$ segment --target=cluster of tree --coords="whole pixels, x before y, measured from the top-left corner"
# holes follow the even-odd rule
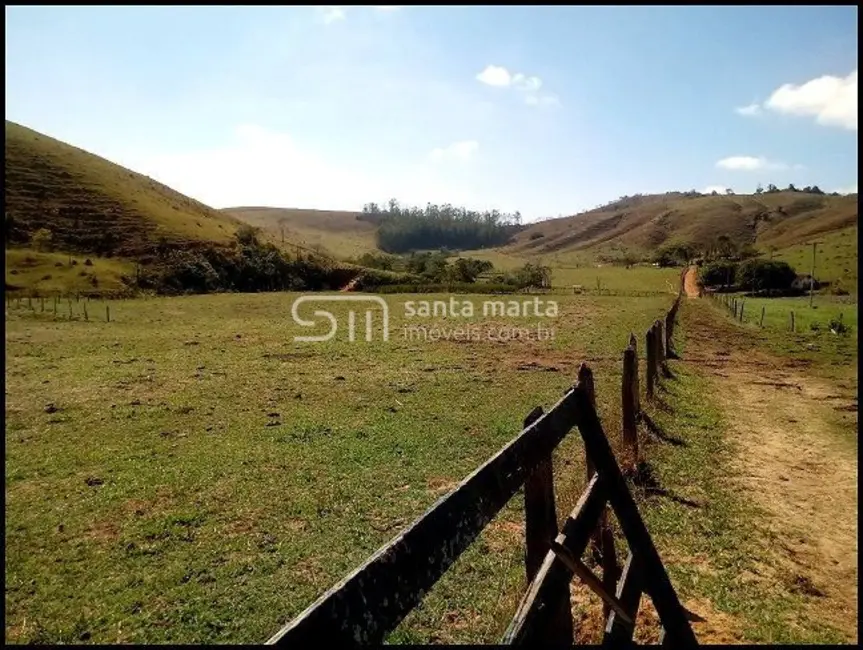
[[[496,210],[479,212],[456,207],[449,204],[442,205],[428,204],[425,208],[401,206],[396,199],[391,199],[386,207],[371,203],[366,204],[359,218],[379,224],[377,232],[377,242],[381,250],[392,253],[445,248],[454,249],[473,249],[497,246],[507,243],[515,232],[521,228],[521,213],[502,213]]]
[[[495,284],[514,286],[520,288],[547,288],[551,286],[551,268],[540,264],[535,264],[528,262],[522,267],[513,271],[496,274],[489,280]]]
[[[697,256],[698,252],[695,247],[684,243],[662,245],[654,254],[652,260],[660,266],[665,267],[684,265],[688,263]]]
[[[790,291],[797,276],[796,272],[788,263],[783,261],[755,258],[739,263],[731,261],[721,261],[713,262],[704,266],[700,270],[700,281],[705,286],[718,286],[729,287],[733,286],[738,289],[762,293],[781,293]]]
[[[339,288],[348,282],[356,272],[333,265],[330,261],[313,254],[290,256],[269,243],[262,243],[258,238],[256,229],[244,225],[236,232],[234,245],[226,247],[208,246],[197,249],[182,249],[169,246],[159,246],[155,263],[144,268],[138,275],[135,282],[139,288],[170,294],[185,293],[204,293],[226,291],[253,292],[287,290],[331,290]]]
[[[773,184],[769,184],[765,190],[760,183],[755,190],[755,194],[768,194],[782,192],[798,192],[810,194],[822,195],[826,194],[817,185],[811,186],[807,186],[801,189],[796,188],[794,184],[789,184],[789,186],[783,190]],[[838,197],[838,193],[835,192],[831,194]]]

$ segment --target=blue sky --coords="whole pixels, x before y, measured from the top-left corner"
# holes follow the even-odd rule
[[[578,212],[627,194],[720,187],[750,193],[758,183],[817,185],[828,191],[857,191],[857,7],[413,7],[15,7],[6,9],[6,117],[149,175],[216,208],[242,204],[358,210],[366,202],[396,198],[405,203],[449,202],[470,207],[521,211],[527,220]]]

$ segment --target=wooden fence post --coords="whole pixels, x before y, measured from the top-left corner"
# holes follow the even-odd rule
[[[85,321],[89,321],[87,307],[86,302],[82,305],[83,309],[83,313]]]
[[[739,316],[739,320],[742,324],[743,320],[744,308],[745,304],[745,300],[743,300],[740,305]]]
[[[651,399],[654,395],[655,383],[656,379],[655,375],[656,365],[655,332],[653,325],[648,330],[646,336],[646,364],[645,368],[646,378],[646,396]]]
[[[597,527],[593,535],[594,548],[600,552],[603,575],[603,584],[609,593],[614,593],[619,571],[614,543],[613,532],[609,524],[607,516],[607,506],[604,506]],[[598,416],[596,409],[595,385],[592,372],[586,364],[582,363],[578,373],[578,386],[582,388],[594,413]],[[586,485],[588,485],[595,472],[594,463],[585,445],[586,463],[589,467]],[[604,618],[608,617],[610,610],[609,605],[603,605]]]
[[[524,487],[525,511],[525,562],[528,584],[533,580],[551,546],[551,541],[557,536],[557,520],[555,506],[551,457],[539,463],[526,479]],[[524,419],[524,428],[528,427],[543,415],[543,408],[537,407]]]
[[[796,331],[795,328],[795,318],[793,309],[790,313],[790,330],[792,333]]]
[[[765,306],[762,306],[761,315],[759,325],[762,329],[763,328],[763,324],[765,313]]]
[[[534,580],[558,532],[553,481],[553,470],[550,456],[545,460],[541,461],[527,477],[524,486],[525,512],[525,566],[528,585]],[[550,606],[554,608],[551,637],[570,644],[572,640],[572,617],[570,595],[568,585],[560,584],[558,592],[552,596]],[[543,415],[543,408],[537,407],[523,421],[526,429]]]
[[[655,328],[656,344],[656,375],[657,379],[666,372],[666,358],[664,346],[663,327],[661,320],[656,320],[654,324]]]
[[[631,345],[625,349],[623,358],[622,393],[622,413],[623,441],[626,452],[625,462],[629,470],[634,472],[640,463],[637,433],[637,365],[636,352]]]
[[[108,304],[106,304],[106,322],[110,322],[110,309]]]
[[[633,379],[634,385],[635,411],[636,420],[638,419],[640,412],[640,393],[639,370],[639,363],[638,354],[637,339],[633,333],[630,334],[629,346],[633,349],[634,365],[634,375]]]

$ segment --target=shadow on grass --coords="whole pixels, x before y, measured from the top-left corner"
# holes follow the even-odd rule
[[[640,415],[640,419],[644,424],[648,432],[653,436],[664,442],[677,446],[687,447],[686,441],[680,438],[666,434],[658,424],[657,425],[647,413],[643,412]]]
[[[638,466],[633,481],[634,485],[642,489],[647,496],[659,496],[667,498],[682,505],[693,508],[701,508],[701,504],[690,499],[677,495],[661,486],[654,470],[648,461],[641,461]]]

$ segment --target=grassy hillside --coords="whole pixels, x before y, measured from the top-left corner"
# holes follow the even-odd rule
[[[56,250],[134,258],[146,254],[161,240],[182,246],[199,242],[224,243],[230,241],[239,224],[235,219],[179,193],[149,178],[82,150],[6,120],[5,178],[6,243],[25,245],[39,228],[51,230],[51,246]]]
[[[572,262],[588,253],[594,257],[602,255],[613,257],[627,253],[645,255],[663,244],[688,243],[703,248],[713,245],[723,234],[738,246],[750,244],[767,251],[770,246],[780,249],[802,243],[816,237],[857,225],[857,197],[818,195],[799,192],[779,192],[757,195],[695,196],[675,194],[634,197],[577,215],[533,224],[517,235],[503,251],[523,255],[549,255]]]
[[[309,248],[319,248],[329,254],[338,258],[355,257],[365,252],[377,250],[375,239],[376,225],[356,218],[359,213],[305,209],[290,209],[259,207],[236,207],[223,210],[228,215],[270,233],[278,241],[284,240]]]

